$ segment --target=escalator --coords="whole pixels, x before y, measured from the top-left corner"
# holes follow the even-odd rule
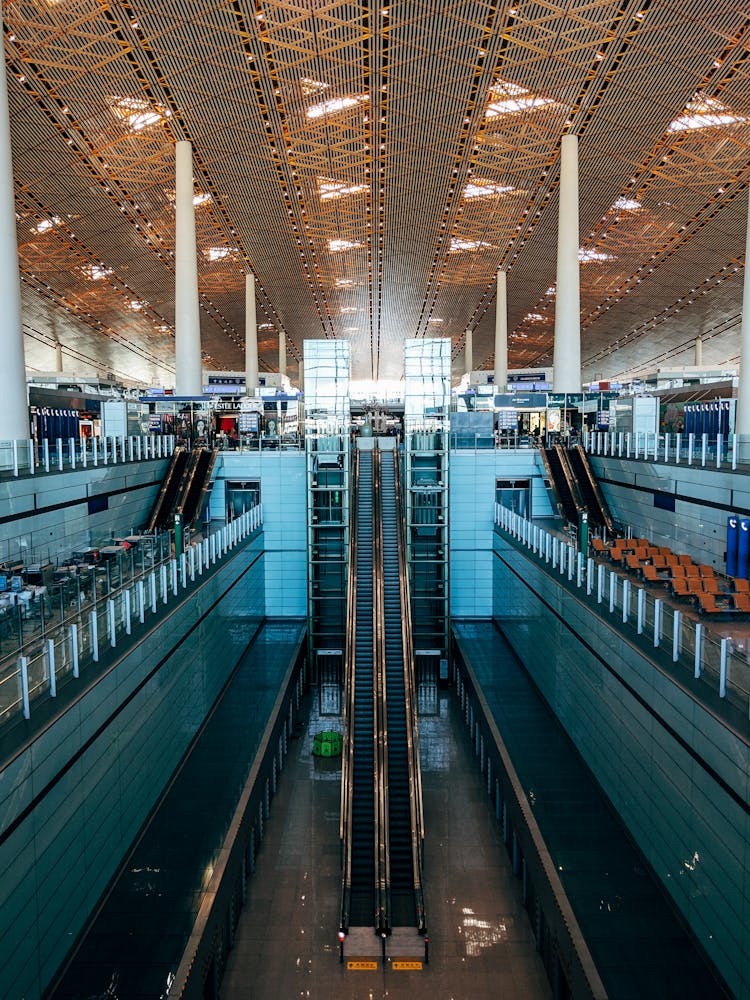
[[[342,927],[373,927],[376,910],[376,898],[375,732],[374,681],[373,566],[374,517],[373,510],[373,452],[359,452],[354,475],[353,534],[352,557],[350,565],[350,606],[348,635],[350,639],[347,668],[347,723],[345,735],[345,777],[342,781],[342,832],[344,848],[344,873],[342,893]]]
[[[176,505],[175,513],[181,513],[184,528],[193,527],[199,522],[206,504],[211,483],[211,476],[218,451],[201,448],[193,452],[179,498]]]
[[[184,448],[177,448],[172,457],[160,490],[157,496],[145,527],[145,532],[150,532],[167,527],[173,518],[173,514],[182,481],[187,468],[190,455]]]
[[[348,590],[346,673],[341,829],[343,878],[340,930],[343,956],[362,961],[397,955],[420,964],[425,955],[425,920],[421,877],[423,829],[408,585],[401,525],[396,451],[358,450],[353,474],[352,519]]]
[[[421,893],[415,893],[415,886],[421,886],[418,860],[415,856],[413,833],[416,827],[416,817],[412,815],[413,760],[410,748],[414,728],[408,715],[411,709],[406,675],[411,666],[406,659],[401,583],[402,577],[399,556],[399,525],[397,503],[396,452],[380,451],[380,486],[381,514],[383,606],[387,743],[388,835],[389,883],[390,892],[389,909],[391,927],[417,926],[421,918]]]
[[[565,453],[573,476],[579,488],[582,497],[589,514],[589,524],[599,530],[605,529],[610,535],[614,535],[614,526],[611,516],[585,452],[580,444],[568,449]]]
[[[550,483],[560,518],[577,527],[579,513],[583,508],[583,503],[576,493],[575,485],[565,458],[564,450],[557,446],[552,448],[542,448],[540,451]]]

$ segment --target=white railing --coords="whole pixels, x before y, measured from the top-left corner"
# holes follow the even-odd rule
[[[82,438],[72,438],[36,441],[32,439],[0,441],[0,472],[10,473],[14,476],[69,470],[168,457],[172,455],[178,442],[174,435],[148,435]]]
[[[170,553],[161,561],[154,559],[148,567],[132,573],[128,581],[97,596],[94,588],[90,599],[82,603],[79,595],[71,614],[45,629],[45,606],[41,601],[36,608],[40,615],[40,634],[24,644],[21,615],[31,609],[16,608],[21,634],[20,646],[0,660],[0,725],[21,713],[27,720],[39,698],[56,697],[62,679],[85,677],[86,669],[99,660],[105,649],[126,644],[136,622],[143,623],[181,595],[185,588],[262,525],[262,506],[258,505],[203,539],[191,542],[186,551],[175,557]]]
[[[670,651],[672,660],[696,678],[702,678],[716,690],[721,698],[728,697],[750,714],[750,669],[744,644],[711,632],[704,624],[693,619],[627,578],[579,551],[575,545],[545,531],[518,515],[495,503],[495,524],[527,547],[529,558],[534,558],[577,589],[580,598],[590,603],[599,613],[608,617],[611,625],[621,632],[626,625],[634,627],[639,635],[647,635],[655,647]]]
[[[656,433],[595,431],[583,433],[583,446],[589,454],[646,461],[735,470],[743,459],[742,444],[750,452],[748,438],[735,434],[724,435]]]

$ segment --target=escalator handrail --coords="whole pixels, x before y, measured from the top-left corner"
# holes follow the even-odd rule
[[[340,931],[348,932],[351,892],[351,864],[353,783],[351,779],[353,771],[354,742],[352,738],[352,729],[354,721],[356,626],[356,597],[358,540],[357,535],[358,513],[357,514],[359,455],[357,451],[351,482],[349,566],[347,585],[347,618],[345,656],[345,688],[343,734],[340,828],[340,838],[342,857],[342,877]]]
[[[178,467],[182,462],[183,458],[186,454],[186,449],[179,445],[175,450],[173,454],[163,481],[153,506],[144,530],[146,532],[153,531],[161,521],[162,509],[171,484],[172,483]]]
[[[561,445],[555,445],[554,450],[558,457],[560,467],[570,494],[578,514],[586,508],[585,500],[581,494],[581,490],[574,473],[571,468],[565,448]]]
[[[376,744],[375,761],[375,793],[376,929],[378,934],[389,934],[391,926],[390,887],[390,869],[387,726],[385,700],[385,622],[383,576],[382,498],[380,451],[375,448],[373,452],[373,505],[374,519],[373,542],[373,604],[375,731]]]
[[[398,459],[398,454],[394,449],[393,456],[397,533],[399,577],[402,614],[402,639],[409,775],[412,853],[415,903],[418,931],[423,934],[427,930],[422,877],[422,865],[424,834],[424,822],[416,699],[414,691],[414,658],[410,591],[406,558],[406,537],[405,518],[401,516],[401,495]]]
[[[569,450],[578,456],[581,466],[594,495],[599,511],[601,522],[609,534],[613,535],[615,531],[613,521],[607,505],[602,493],[598,482],[594,474],[584,448],[580,444],[574,446]]]

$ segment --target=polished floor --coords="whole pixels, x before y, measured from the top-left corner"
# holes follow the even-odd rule
[[[340,717],[324,714],[336,706],[336,698],[315,692],[307,726],[294,744],[276,796],[221,989],[221,1000],[289,1000],[293,998],[367,1000],[429,997],[433,1000],[533,1000],[552,996],[526,913],[521,904],[521,884],[512,874],[509,860],[492,816],[452,692],[427,684],[420,689],[420,744],[426,824],[425,889],[429,938],[429,963],[423,971],[346,971],[338,959],[340,761],[314,758],[311,751],[314,732],[341,726]]]

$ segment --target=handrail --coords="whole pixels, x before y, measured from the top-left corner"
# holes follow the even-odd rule
[[[340,825],[340,840],[342,855],[342,880],[340,922],[340,932],[347,933],[349,925],[351,890],[352,811],[353,785],[351,777],[353,773],[354,742],[352,738],[352,729],[354,721],[356,626],[357,542],[357,506],[359,467],[359,453],[356,451],[354,474],[351,478],[350,529],[349,562],[348,567],[346,640],[344,670],[345,695],[344,708]]]
[[[387,723],[385,700],[385,628],[382,523],[382,503],[380,451],[376,447],[373,452],[373,507],[375,521],[373,535],[373,626],[374,648],[374,711],[376,744],[374,781],[375,791],[376,930],[379,935],[390,933],[391,924],[390,887],[390,872]]]
[[[562,473],[574,504],[578,514],[585,509],[585,503],[580,494],[580,489],[570,467],[567,455],[564,447],[558,444],[554,446],[554,450],[558,457]]]
[[[586,453],[582,445],[578,444],[571,447],[570,451],[576,453],[579,457],[584,473],[599,507],[599,511],[603,525],[611,536],[614,532],[614,524],[610,513],[600,488],[598,481],[594,475]]]
[[[415,903],[418,930],[422,935],[427,930],[422,877],[422,867],[424,836],[424,820],[416,700],[414,696],[414,658],[409,579],[405,556],[406,547],[405,518],[398,516],[397,520],[398,530],[398,559],[402,614],[402,637],[406,710],[407,741],[409,762],[410,804],[412,824],[412,851]],[[397,514],[401,512],[401,494],[398,452],[394,450],[394,476]]]
[[[539,448],[539,453],[541,457],[542,463],[546,474],[555,500],[555,504],[559,515],[563,521],[567,521],[567,517],[564,508],[550,463],[547,453],[547,449],[543,448]]]

